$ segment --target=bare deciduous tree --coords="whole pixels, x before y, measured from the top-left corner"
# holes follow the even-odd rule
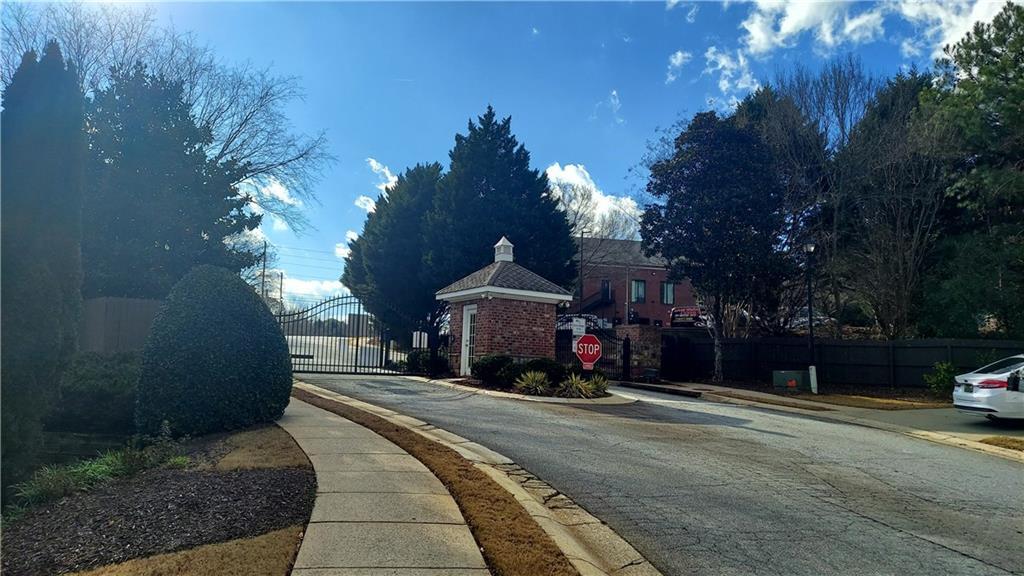
[[[308,224],[300,209],[303,201],[314,201],[313,188],[325,163],[330,160],[324,133],[311,136],[295,132],[285,113],[287,104],[304,96],[296,77],[275,75],[270,69],[228,65],[217,58],[211,49],[189,33],[158,25],[152,6],[90,5],[79,3],[58,3],[43,5],[11,3],[2,11],[2,30],[5,39],[0,50],[0,81],[6,86],[25,52],[39,49],[47,39],[56,39],[68,61],[74,63],[82,90],[87,94],[107,83],[112,69],[125,68],[141,61],[152,72],[182,83],[185,99],[199,124],[209,126],[214,138],[206,153],[218,161],[234,161],[246,167],[236,184],[262,209],[286,221],[293,230],[300,230]],[[268,192],[271,187],[286,190],[288,195]]]
[[[933,123],[916,130],[919,93],[931,83],[931,76],[914,73],[895,77],[879,92],[838,163],[847,173],[844,178],[855,223],[855,233],[847,245],[848,280],[855,293],[869,305],[883,334],[890,339],[909,336],[912,305],[918,296],[926,259],[936,240],[938,218],[948,184],[945,166],[935,148],[946,139],[934,131],[947,129]]]
[[[844,234],[849,222],[849,202],[845,194],[848,188],[842,180],[846,172],[837,168],[832,161],[836,155],[847,147],[852,131],[860,120],[879,87],[879,80],[867,72],[858,57],[850,54],[831,61],[816,73],[801,65],[777,74],[775,82],[781,92],[793,100],[803,113],[815,124],[826,139],[828,145],[820,149],[821,158],[816,161],[824,168],[820,197],[821,206],[824,212],[815,232],[821,251],[821,257],[830,295],[827,310],[837,319],[833,325],[836,337],[841,334],[840,314],[843,306],[842,296],[846,286],[841,259],[845,241]]]

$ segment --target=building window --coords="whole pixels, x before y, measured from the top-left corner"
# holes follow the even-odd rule
[[[632,280],[631,285],[631,301],[634,303],[641,303],[646,301],[646,284],[645,280]]]
[[[674,305],[674,291],[675,285],[671,282],[661,282],[661,300],[662,304],[670,305]]]

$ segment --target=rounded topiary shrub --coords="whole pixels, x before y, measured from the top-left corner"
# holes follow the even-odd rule
[[[237,275],[225,269],[205,265],[194,268],[174,286],[154,321],[144,350],[135,415],[139,433],[157,434],[165,420],[174,435],[196,435],[241,428],[278,419],[288,404],[292,382],[290,358],[287,342],[274,317],[256,292]]]

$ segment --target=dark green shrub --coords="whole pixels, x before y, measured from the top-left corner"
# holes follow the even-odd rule
[[[499,374],[502,369],[512,364],[513,360],[511,357],[503,355],[487,355],[476,359],[472,364],[471,369],[471,373],[473,377],[481,382],[484,386],[493,387],[501,387],[502,383],[499,379]]]
[[[568,369],[562,364],[553,359],[547,358],[536,358],[523,363],[526,371],[538,371],[543,372],[551,383],[559,383],[565,380],[568,375]]]
[[[933,392],[944,395],[952,394],[955,384],[956,369],[954,365],[948,362],[936,362],[933,367],[933,371],[923,376],[924,381]]]
[[[134,431],[134,418],[137,386],[140,370],[141,360],[138,354],[128,353],[108,356],[92,353],[82,353],[73,358],[71,364],[61,378],[60,399],[47,419],[47,428],[51,430],[120,434],[131,435]]]
[[[212,432],[236,429],[274,420],[281,416],[288,403],[292,382],[290,356],[286,340],[271,312],[251,287],[237,275],[221,268],[203,265],[193,269],[174,286],[154,322],[144,350],[136,410],[136,423],[141,433],[155,433],[166,420],[173,435],[199,435]]]
[[[408,354],[406,362],[407,370],[412,373],[419,374],[425,374],[433,376],[447,374],[450,370],[447,355],[440,349],[437,354],[432,363],[429,350],[414,350]]]
[[[498,381],[501,388],[513,388],[516,382],[527,370],[526,364],[514,362],[500,369],[498,376]]]

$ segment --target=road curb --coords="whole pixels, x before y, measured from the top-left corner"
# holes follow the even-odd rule
[[[671,387],[654,384],[632,382],[618,381],[613,384],[621,387],[652,391],[666,394],[694,398],[701,398],[703,394],[701,391],[691,390]]]
[[[604,523],[571,500],[503,455],[462,437],[417,419],[301,381],[295,380],[295,387],[315,395],[363,410],[416,433],[457,452],[494,480],[518,501],[557,545],[582,576],[660,576],[660,572],[651,565],[642,555]]]
[[[826,410],[812,410],[716,394],[712,392],[693,391],[680,388],[667,392],[665,386],[647,385],[632,383],[618,383],[619,386],[648,390],[673,395],[695,397],[715,402],[754,407],[802,415],[810,417],[887,431],[948,446],[971,450],[999,457],[1024,464],[1024,453],[946,434],[907,427],[869,419],[842,415],[840,411],[830,408]],[[700,396],[693,396],[681,392],[689,392]]]
[[[531,402],[570,405],[625,405],[635,403],[636,399],[627,399],[613,394],[607,397],[590,399],[531,396],[516,393],[478,388],[438,379],[431,379],[419,376],[403,376],[403,378],[419,382],[427,383],[473,394]]]

